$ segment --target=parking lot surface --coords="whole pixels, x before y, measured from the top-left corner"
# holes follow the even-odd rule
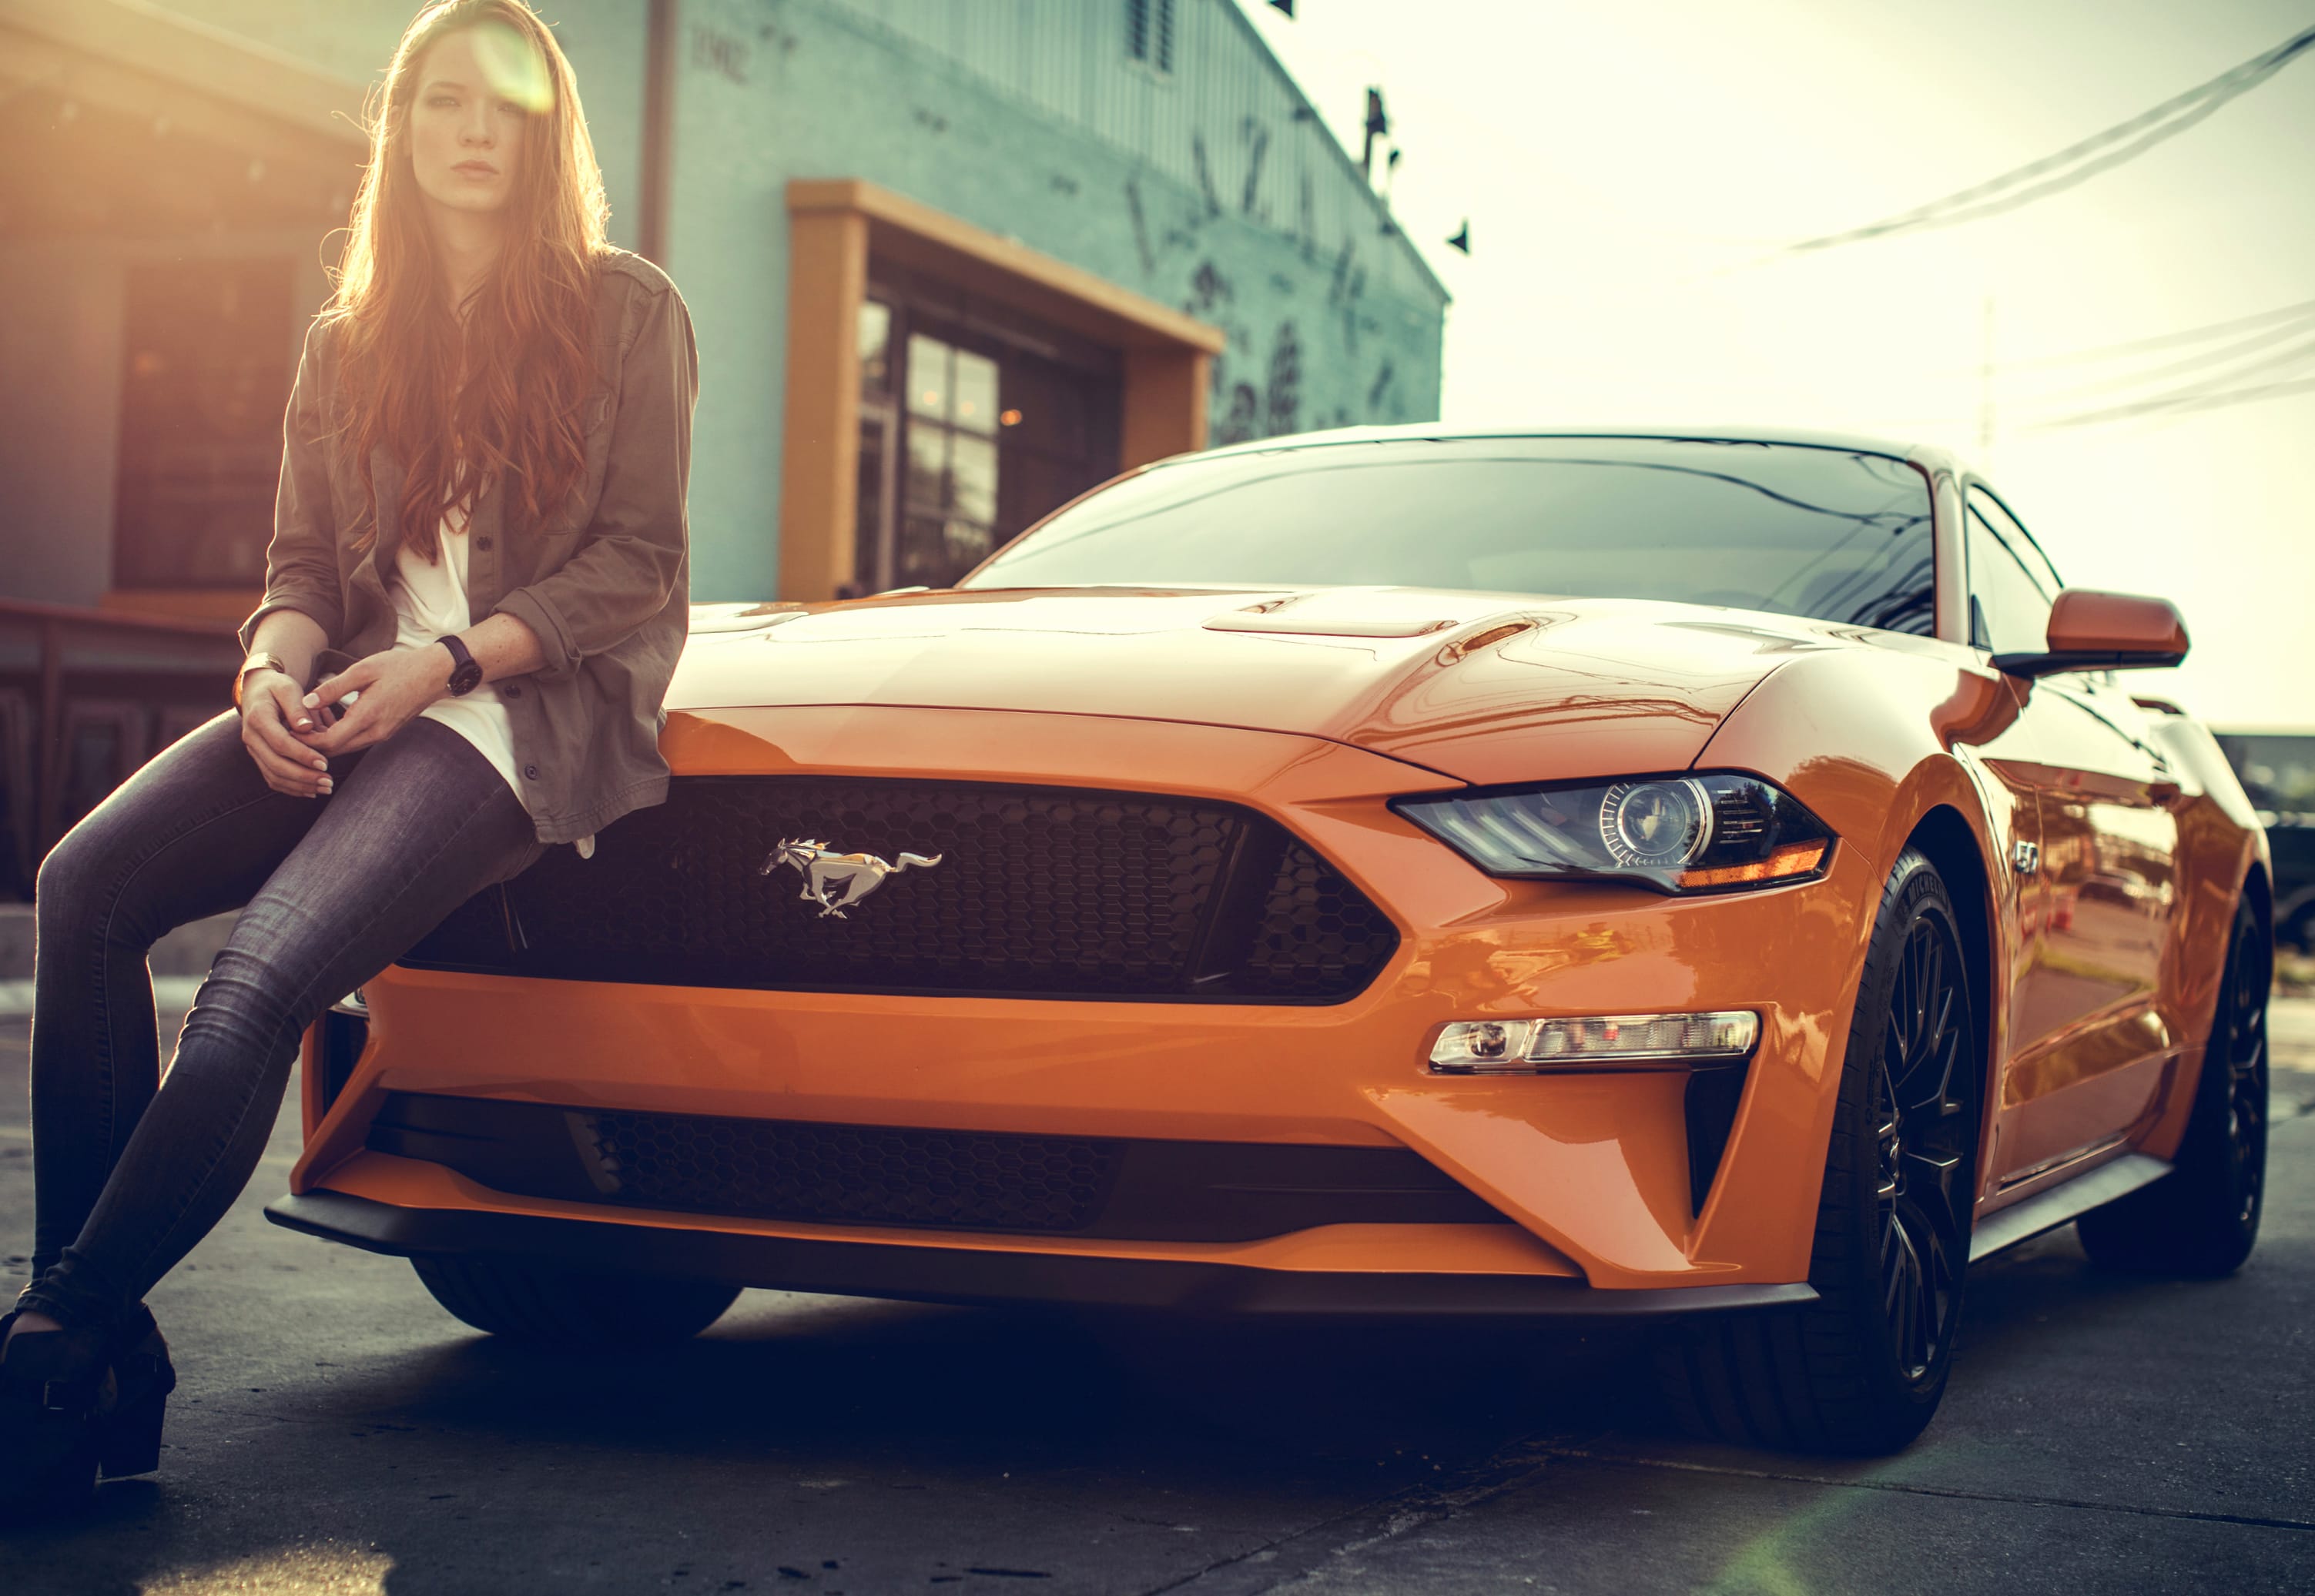
[[[268,1160],[232,1215],[153,1298],[184,1372],[158,1479],[107,1484],[90,1519],[0,1538],[0,1585],[18,1596],[44,1592],[1635,1592],[2304,1591],[2315,1585],[2315,1004],[2279,1004],[2270,1189],[2261,1248],[2235,1279],[2191,1284],[2098,1272],[2065,1230],[1975,1269],[1953,1386],[1936,1424],[1902,1457],[1849,1463],[1707,1446],[1678,1436],[1654,1405],[1644,1354],[1625,1342],[1548,1342],[1496,1328],[1254,1330],[1089,1324],[1069,1317],[751,1292],[706,1336],[670,1354],[632,1359],[540,1357],[474,1334],[433,1305],[404,1264],[294,1237],[262,1221],[296,1150],[295,1113],[285,1110]],[[28,1023],[0,1018],[0,1246],[29,1247],[33,1182],[24,1106]],[[27,1260],[0,1259],[12,1296]]]

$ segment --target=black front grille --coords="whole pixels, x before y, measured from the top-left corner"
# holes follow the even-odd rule
[[[1397,933],[1379,909],[1307,845],[1266,818],[1236,806],[1147,794],[959,783],[800,776],[679,778],[666,803],[634,812],[599,834],[592,860],[557,847],[515,881],[474,898],[404,957],[408,964],[567,979],[744,988],[1255,1001],[1342,1001],[1363,989],[1397,946]],[[936,865],[907,865],[838,917],[805,899],[799,872],[767,860],[790,838],[897,860],[903,852],[939,858]]]
[[[1117,1144],[1093,1139],[627,1113],[572,1113],[569,1126],[581,1160],[600,1193],[640,1205],[820,1221],[1063,1232],[1084,1228],[1105,1195],[1116,1171]]]
[[[815,1223],[1069,1234],[1105,1238],[1223,1242],[1259,1238],[1327,1224],[1506,1223],[1502,1214],[1409,1148],[1104,1139],[610,1111],[428,1094],[391,1093],[381,1104],[366,1138],[371,1150],[440,1164],[496,1191],[560,1201]]]

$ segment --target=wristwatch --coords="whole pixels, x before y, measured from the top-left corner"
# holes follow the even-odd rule
[[[287,673],[286,667],[279,656],[271,652],[261,651],[248,655],[235,678],[233,687],[233,703],[237,712],[242,706],[244,686],[248,676],[256,671],[269,669]]]
[[[453,669],[447,685],[451,696],[463,696],[483,682],[483,669],[457,634],[447,634],[436,640],[450,652],[453,661]]]

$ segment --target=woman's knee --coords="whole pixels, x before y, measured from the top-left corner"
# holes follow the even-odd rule
[[[78,926],[91,923],[89,912],[115,895],[122,861],[119,838],[106,835],[111,829],[93,813],[77,824],[52,847],[38,867],[34,887],[38,929],[43,938],[69,935]]]
[[[294,955],[266,947],[262,938],[251,938],[244,925],[217,954],[187,1017],[179,1043],[180,1060],[192,1053],[214,1053],[251,1064],[267,1062],[296,1046],[298,1036],[314,1016],[304,1011],[320,1006],[306,992],[310,984]]]
[[[220,717],[164,750],[78,821],[42,860],[36,877],[36,905],[41,935],[64,937],[92,929],[120,944],[146,945],[183,920],[243,901],[296,840],[260,808],[267,795],[227,717]]]

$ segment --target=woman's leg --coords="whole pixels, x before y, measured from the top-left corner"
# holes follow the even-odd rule
[[[146,959],[154,942],[177,926],[246,904],[319,816],[324,803],[272,793],[241,743],[238,720],[229,713],[200,727],[149,761],[69,832],[43,861],[39,874],[31,1086],[37,1210],[33,1277],[54,1265],[80,1230],[156,1087],[158,1072],[155,1003]]]
[[[421,718],[365,754],[248,904],[198,995],[165,1079],[134,1129],[78,1236],[26,1291],[22,1305],[69,1325],[102,1325],[136,1300],[213,1227],[253,1174],[274,1122],[300,1034],[329,1004],[377,973],[474,892],[527,866],[540,852],[529,817],[490,762],[455,732]]]

